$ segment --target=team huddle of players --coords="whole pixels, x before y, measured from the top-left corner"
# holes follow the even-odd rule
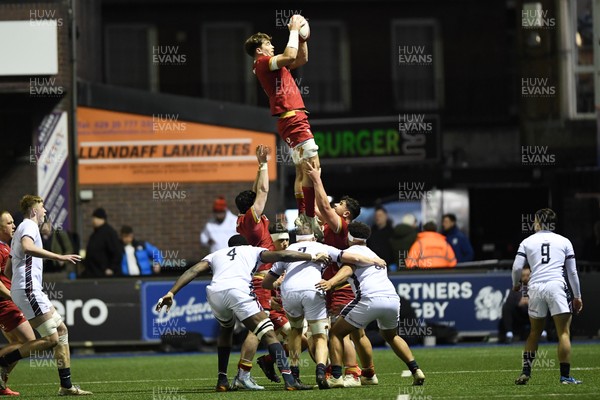
[[[181,276],[169,293],[160,299],[157,308],[170,307],[175,293],[200,273],[210,268],[214,277],[207,289],[207,298],[221,327],[218,344],[219,372],[217,391],[226,391],[239,388],[262,390],[250,374],[258,344],[262,339],[269,350],[269,354],[258,358],[258,364],[271,381],[280,382],[274,366],[280,370],[287,390],[305,390],[314,388],[300,381],[300,353],[307,348],[316,365],[316,383],[320,389],[377,384],[370,342],[363,330],[371,322],[377,320],[382,335],[412,372],[414,385],[422,385],[425,378],[405,341],[397,335],[400,299],[387,275],[385,262],[365,246],[371,230],[367,225],[352,221],[361,213],[357,200],[347,196],[331,207],[321,180],[317,145],[311,132],[304,103],[290,71],[305,64],[308,58],[307,43],[299,38],[298,31],[306,21],[301,15],[294,15],[289,22],[290,37],[284,52],[276,55],[269,35],[261,33],[254,34],[245,42],[245,50],[254,60],[254,72],[269,98],[271,113],[278,118],[277,126],[281,138],[290,146],[296,169],[294,188],[299,214],[296,220],[296,242],[290,245],[288,230],[280,222],[271,226],[263,213],[267,199],[269,181],[267,167],[269,148],[257,146],[258,172],[252,190],[240,192],[235,201],[239,212],[237,230],[240,235],[231,239],[230,247],[211,254]],[[229,356],[234,315],[251,331],[243,344],[237,374],[232,384],[227,381],[227,363]],[[358,367],[357,352],[363,368]]]

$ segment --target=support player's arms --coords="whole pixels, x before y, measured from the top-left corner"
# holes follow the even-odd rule
[[[184,272],[178,279],[172,287],[158,302],[156,307],[156,311],[160,312],[163,306],[167,307],[166,311],[168,312],[173,303],[173,299],[175,294],[189,283],[194,280],[197,276],[208,269],[209,269],[210,265],[207,261],[201,261]]]
[[[269,189],[269,180],[268,173],[267,158],[269,151],[268,147],[260,144],[256,149],[256,154],[259,165],[256,178],[253,187],[253,191],[257,194],[253,206],[254,212],[259,219],[262,214],[266,205]]]
[[[341,218],[331,207],[321,179],[321,168],[316,168],[309,162],[305,160],[304,165],[305,172],[313,182],[315,194],[315,198],[317,206],[320,211],[320,215],[323,222],[327,223],[329,226],[335,233],[339,233],[341,226]]]
[[[328,280],[322,280],[315,285],[316,288],[325,291],[329,291],[334,287],[342,283],[342,282],[346,282],[348,278],[352,275],[356,268],[356,266],[347,264],[342,266],[338,272],[331,278]]]

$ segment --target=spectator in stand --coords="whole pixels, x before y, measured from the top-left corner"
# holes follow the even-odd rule
[[[59,229],[53,229],[52,225],[48,220],[41,225],[40,230],[44,249],[57,254],[74,254],[74,248],[70,238],[66,231]],[[59,261],[48,259],[44,259],[43,262],[44,272],[58,272],[63,271],[68,266],[68,273],[75,271],[75,265],[64,261]]]
[[[392,250],[391,239],[394,232],[392,225],[392,221],[388,218],[388,214],[385,208],[379,206],[375,208],[374,219],[374,223],[371,228],[371,235],[367,242],[367,246],[380,257],[385,260],[388,265],[394,264],[398,262]]]
[[[411,214],[405,214],[402,218],[401,223],[395,226],[391,239],[390,240],[392,252],[395,259],[394,264],[398,263],[395,268],[406,266],[405,261],[409,250],[415,241],[418,233],[417,226],[417,220],[415,216]],[[394,269],[394,265],[389,265],[390,270]]]
[[[160,250],[148,242],[144,241],[139,241],[134,238],[134,233],[131,226],[123,225],[120,232],[123,246],[123,253],[121,265],[121,271],[123,275],[128,276],[151,275],[160,273],[162,258]]]
[[[411,247],[405,260],[407,268],[440,268],[455,267],[457,262],[452,248],[444,236],[437,232],[437,225],[432,220],[423,226],[423,232],[419,233],[415,242]]]
[[[456,224],[456,214],[443,214],[442,224],[443,228],[443,234],[455,253],[457,262],[465,262],[472,261],[474,257],[474,252],[471,243],[465,234],[459,230]]]
[[[83,276],[89,278],[112,276],[116,274],[120,275],[121,270],[122,252],[122,246],[117,233],[107,222],[107,212],[102,208],[97,208],[92,215],[92,223],[94,230],[89,239],[87,245],[85,260],[85,268]]]
[[[236,229],[236,225],[237,217],[230,211],[228,209],[226,201],[223,196],[219,196],[213,203],[213,211],[214,215],[212,219],[207,222],[200,236],[200,242],[202,246],[209,247],[210,254],[227,246],[230,237],[237,234]]]

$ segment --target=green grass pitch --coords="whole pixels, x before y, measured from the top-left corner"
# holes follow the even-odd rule
[[[216,354],[97,357],[79,357],[72,360],[73,381],[84,389],[94,391],[93,399],[141,399],[164,400],[223,399],[265,400],[270,399],[384,399],[395,400],[409,394],[411,400],[462,399],[600,399],[600,344],[574,344],[572,355],[572,375],[583,381],[582,385],[559,385],[556,343],[541,345],[530,383],[525,386],[515,386],[514,381],[520,371],[522,344],[506,346],[465,346],[429,348],[417,347],[412,350],[427,378],[424,387],[411,387],[412,377],[401,378],[401,372],[407,368],[387,349],[375,350],[375,363],[380,385],[348,389],[335,389],[324,391],[283,392],[283,384],[270,383],[256,364],[252,371],[258,382],[266,387],[265,391],[255,392],[241,391],[215,394],[217,359]],[[22,360],[10,376],[9,387],[20,392],[23,399],[40,399],[57,398],[58,375],[52,363],[41,360]],[[304,383],[314,383],[314,364],[303,359],[301,372]],[[229,371],[230,382],[235,374],[239,352],[231,355]]]

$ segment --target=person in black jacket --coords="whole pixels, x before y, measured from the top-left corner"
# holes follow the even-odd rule
[[[390,240],[394,233],[391,221],[388,217],[388,214],[385,208],[379,206],[375,208],[374,219],[374,223],[371,228],[371,235],[367,242],[367,246],[381,258],[385,260],[388,265],[397,263],[396,257],[393,254]]]
[[[87,245],[85,260],[85,270],[83,274],[84,277],[103,277],[107,276],[120,275],[122,254],[123,248],[117,233],[107,222],[107,212],[102,208],[97,208],[92,215],[92,222],[94,230],[89,239]]]

